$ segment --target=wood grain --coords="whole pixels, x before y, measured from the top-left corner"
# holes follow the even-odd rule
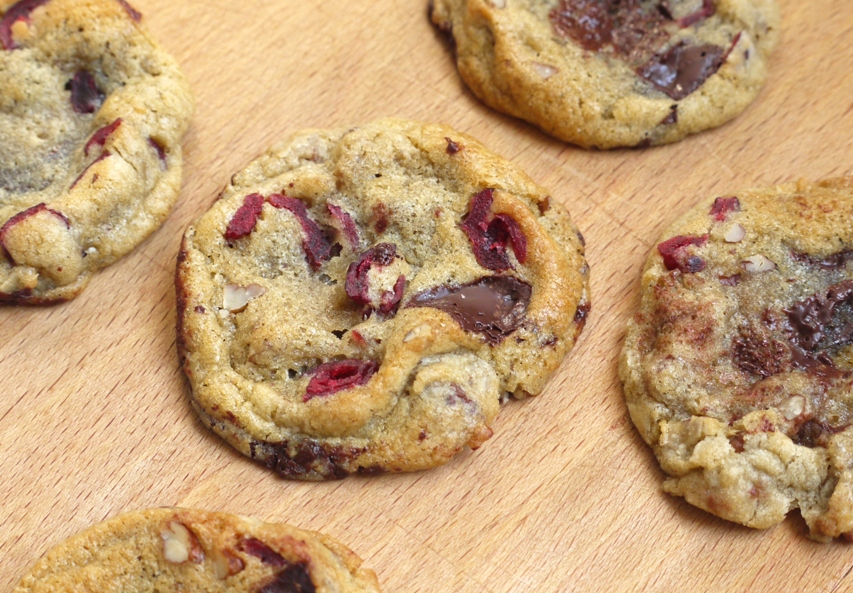
[[[126,258],[98,274],[78,300],[50,308],[0,308],[0,590],[9,590],[33,561],[62,539],[121,510],[177,504],[246,514],[328,532],[346,542],[376,570],[386,592],[611,591],[853,591],[853,553],[847,543],[818,544],[806,539],[804,522],[795,514],[775,529],[760,532],[727,523],[660,492],[662,473],[628,419],[615,369],[626,321],[636,306],[639,270],[662,229],[700,198],[786,180],[853,174],[853,7],[848,0],[783,1],[783,39],[772,61],[771,78],[754,105],[730,124],[667,147],[592,153],[559,143],[527,125],[485,109],[461,84],[446,47],[428,23],[423,0],[185,1],[135,0],[151,33],[181,61],[197,97],[199,109],[185,140],[185,176],[180,203],[163,228]],[[388,115],[448,123],[516,162],[567,206],[587,239],[594,309],[579,344],[541,397],[504,407],[491,442],[435,471],[311,484],[282,481],[234,451],[197,421],[175,353],[173,270],[181,233],[208,206],[231,175],[276,140],[304,127],[333,127]]]

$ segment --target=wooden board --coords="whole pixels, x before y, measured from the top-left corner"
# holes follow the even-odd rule
[[[846,543],[817,544],[805,538],[805,524],[796,513],[775,529],[759,532],[725,522],[661,492],[662,472],[628,419],[615,366],[625,324],[637,304],[639,270],[662,230],[700,198],[787,180],[853,174],[853,7],[848,0],[783,0],[783,39],[772,60],[771,78],[756,102],[732,123],[668,147],[593,153],[565,145],[481,105],[461,84],[446,46],[427,22],[425,0],[241,0],[134,0],[150,31],[182,63],[197,97],[198,110],[185,141],[185,176],[180,203],[163,228],[123,260],[98,274],[75,302],[48,308],[0,308],[0,590],[9,590],[33,561],[65,537],[123,510],[178,504],[245,514],[328,532],[346,542],[376,570],[386,592],[606,591],[853,591],[853,549]],[[303,128],[347,125],[389,115],[448,123],[518,163],[568,207],[587,239],[594,301],[590,320],[576,348],[541,397],[504,407],[488,444],[435,471],[315,484],[283,481],[240,455],[202,426],[189,406],[189,387],[179,368],[175,352],[173,270],[180,237],[186,226],[209,206],[230,175],[283,136]]]

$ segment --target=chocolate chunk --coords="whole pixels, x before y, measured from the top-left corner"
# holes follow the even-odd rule
[[[674,124],[678,122],[678,104],[670,105],[670,112],[660,121],[658,125],[670,125]]]
[[[732,345],[733,361],[738,368],[745,372],[766,378],[782,372],[786,367],[788,354],[784,344],[752,330],[743,330],[738,338],[734,339]]]
[[[104,93],[97,87],[93,75],[86,71],[81,71],[76,73],[66,86],[66,89],[71,91],[70,98],[71,104],[74,111],[81,114],[88,114],[93,113],[99,109],[104,100]]]
[[[406,307],[431,307],[447,312],[464,330],[482,334],[489,343],[495,345],[516,330],[522,322],[530,300],[532,288],[529,284],[509,276],[491,276],[481,278],[471,283],[453,287],[439,286],[417,294],[407,303]]]
[[[279,443],[271,443],[254,441],[250,443],[251,456],[255,458],[260,457],[265,458],[265,465],[285,477],[290,478],[303,478],[313,473],[324,479],[342,479],[350,473],[343,468],[342,464],[357,457],[363,453],[364,449],[325,446],[313,440],[303,440],[296,443],[283,442]]]
[[[853,259],[853,250],[844,250],[825,257],[821,259],[817,259],[807,254],[795,252],[791,252],[792,258],[796,261],[817,266],[826,270],[837,270],[845,268],[847,263]]]
[[[316,589],[314,584],[311,579],[306,563],[292,564],[282,571],[276,574],[271,581],[264,585],[259,591],[259,593],[316,593]]]
[[[810,419],[801,425],[792,440],[797,444],[811,448],[819,446],[826,446],[829,437],[839,432],[843,431],[846,427],[833,427],[825,422],[814,419]]]
[[[795,303],[788,309],[783,310],[786,315],[794,343],[805,351],[822,350],[840,347],[853,343],[853,291],[853,279],[831,286],[824,297],[816,295]]]
[[[22,0],[8,8],[0,21],[0,43],[5,50],[11,50],[19,47],[14,41],[12,34],[12,28],[15,23],[19,21],[29,22],[30,18],[30,13],[38,7],[46,4],[49,0]]]
[[[450,155],[454,155],[458,153],[462,148],[462,146],[454,141],[447,136],[445,139],[447,143],[446,152]]]
[[[591,309],[591,304],[588,302],[583,302],[578,305],[573,321],[577,324],[581,326],[581,329],[585,324],[588,316]]]
[[[690,45],[682,41],[663,54],[656,55],[647,63],[637,70],[638,75],[649,82],[656,88],[675,100],[680,100],[686,97],[697,89],[712,75],[719,69],[723,62],[725,50],[718,46],[708,44],[696,45]]]

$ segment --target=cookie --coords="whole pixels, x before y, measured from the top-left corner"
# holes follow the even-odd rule
[[[815,540],[853,534],[853,262],[853,177],[813,183],[802,181],[769,189],[749,190],[703,202],[668,229],[650,256],[643,273],[641,308],[629,325],[619,368],[630,414],[642,438],[653,447],[661,466],[670,476],[663,488],[718,516],[756,528],[767,528],[783,520],[787,512],[798,507]]]
[[[461,77],[475,95],[492,108],[528,121],[554,137],[587,148],[603,148],[645,146],[674,142],[690,134],[721,125],[739,114],[757,95],[766,75],[769,55],[776,42],[780,14],[774,0],[432,0],[430,12],[432,22],[450,37]]]
[[[13,593],[172,591],[271,593],[366,593],[379,591],[376,575],[370,570],[361,567],[362,561],[344,545],[324,534],[299,529],[283,524],[267,524],[255,519],[228,514],[188,509],[163,508],[124,513],[91,527],[60,544],[39,560],[23,578]]]
[[[490,427],[505,394],[538,394],[575,342],[588,314],[587,268],[580,236],[561,206],[514,165],[489,152],[476,141],[445,126],[390,119],[352,128],[298,133],[234,175],[216,203],[185,233],[177,267],[178,345],[198,413],[213,430],[242,452],[287,477],[312,480],[338,478],[351,474],[420,470],[444,463],[466,447],[477,448],[493,434]]]
[[[174,60],[150,39],[139,23],[142,16],[123,0],[0,0],[0,159],[0,302],[39,304],[72,299],[86,286],[93,272],[113,262],[134,248],[163,222],[178,197],[182,161],[180,141],[194,108],[187,82]]]

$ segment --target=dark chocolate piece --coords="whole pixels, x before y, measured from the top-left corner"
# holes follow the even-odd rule
[[[464,330],[482,334],[489,343],[494,345],[499,343],[518,328],[522,322],[530,300],[532,289],[530,285],[511,276],[488,276],[468,284],[454,287],[439,286],[417,294],[407,303],[406,307],[431,307],[447,312]]]
[[[260,559],[263,564],[275,567],[285,567],[288,563],[284,558],[259,539],[252,537],[248,537],[240,542],[239,547],[244,552]]]
[[[316,589],[314,584],[311,579],[306,563],[298,563],[292,564],[274,576],[272,580],[263,586],[258,593],[316,593]]]
[[[723,63],[725,51],[722,47],[709,44],[697,45],[690,45],[682,41],[663,54],[656,55],[647,63],[637,70],[638,75],[649,82],[656,88],[675,100],[680,100],[686,97],[700,87],[709,77],[715,73]]]

